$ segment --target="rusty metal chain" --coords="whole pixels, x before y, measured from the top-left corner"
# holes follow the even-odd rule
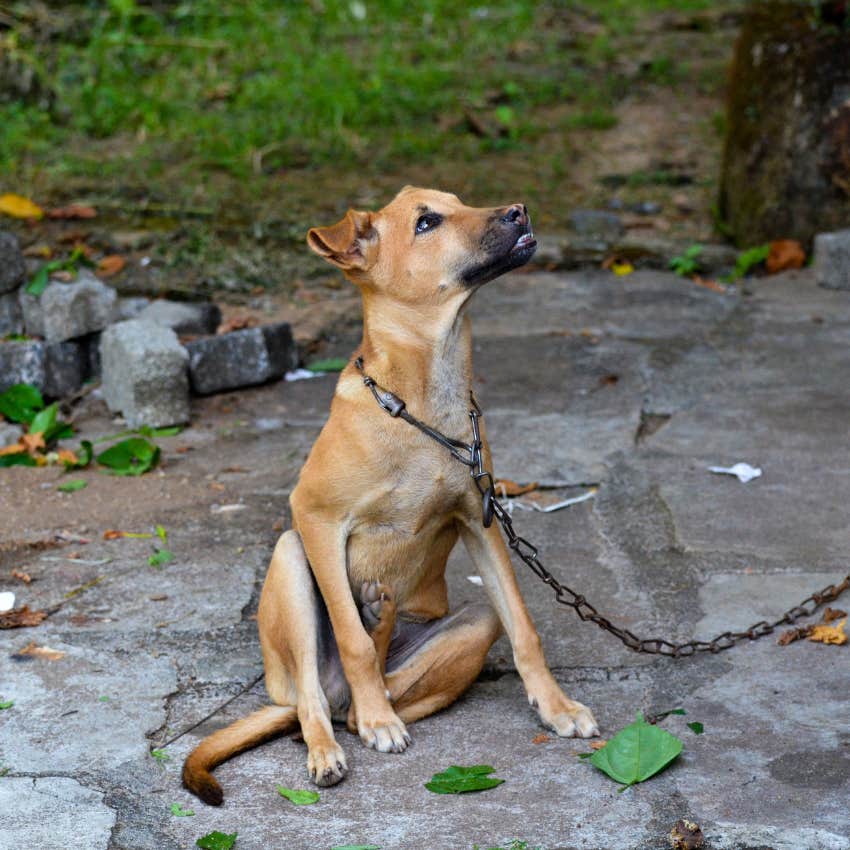
[[[503,530],[509,547],[532,571],[536,576],[553,590],[557,602],[574,610],[582,621],[590,621],[617,638],[628,648],[636,652],[679,658],[702,652],[716,653],[731,648],[744,639],[753,641],[773,633],[780,626],[793,624],[801,618],[811,616],[823,605],[836,599],[850,587],[850,573],[839,584],[831,584],[814,593],[772,622],[762,620],[742,631],[726,631],[707,641],[695,640],[677,643],[661,638],[640,638],[628,629],[614,624],[600,613],[585,597],[558,581],[540,561],[537,547],[515,532],[511,516],[495,495],[495,483],[491,473],[484,468],[479,422],[483,415],[474,397],[470,394],[472,407],[469,412],[473,438],[470,444],[449,438],[411,415],[405,408],[405,403],[396,395],[383,389],[364,370],[362,358],[357,358],[355,364],[379,405],[391,416],[403,419],[449,450],[453,457],[470,468],[470,472],[482,499],[482,522],[488,528],[495,516]]]

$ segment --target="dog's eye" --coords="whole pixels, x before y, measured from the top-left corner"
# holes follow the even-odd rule
[[[416,235],[435,228],[443,221],[443,217],[441,215],[434,213],[425,213],[419,217],[416,223],[415,229]]]

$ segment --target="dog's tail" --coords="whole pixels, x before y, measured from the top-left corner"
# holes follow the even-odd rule
[[[184,764],[182,776],[185,787],[207,804],[217,806],[223,803],[223,790],[211,773],[215,767],[234,756],[280,735],[293,730],[298,724],[297,712],[294,706],[269,705],[208,736],[189,754]]]

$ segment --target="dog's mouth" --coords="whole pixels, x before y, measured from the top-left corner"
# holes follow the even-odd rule
[[[476,286],[489,282],[503,274],[527,263],[531,258],[536,250],[537,244],[529,223],[528,228],[521,233],[513,242],[505,246],[504,241],[495,254],[483,262],[464,270],[461,277],[466,286]]]

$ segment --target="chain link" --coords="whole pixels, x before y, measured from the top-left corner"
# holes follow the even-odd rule
[[[471,475],[482,498],[482,520],[485,527],[489,527],[494,517],[502,527],[508,547],[523,561],[540,580],[551,588],[558,603],[573,609],[582,621],[590,621],[620,640],[626,647],[636,652],[679,658],[705,652],[717,653],[731,648],[746,639],[752,641],[770,635],[780,626],[792,624],[801,618],[811,616],[823,605],[836,599],[850,587],[850,573],[839,584],[831,584],[813,594],[772,622],[762,620],[741,631],[726,631],[707,641],[695,640],[677,643],[661,638],[640,638],[626,628],[616,625],[604,616],[583,596],[557,580],[540,561],[538,549],[514,530],[512,518],[496,497],[494,477],[484,466],[479,420],[484,416],[474,397],[470,394],[472,407],[469,412],[473,439],[469,445],[447,437],[414,417],[405,410],[405,403],[392,393],[380,390],[376,382],[364,372],[362,358],[354,362],[362,374],[365,385],[369,388],[382,408],[392,416],[402,418],[448,449],[455,458],[469,467]]]

